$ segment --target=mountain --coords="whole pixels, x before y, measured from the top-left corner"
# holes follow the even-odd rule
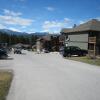
[[[9,34],[20,35],[27,35],[29,33],[21,32],[14,31],[7,29],[0,29],[0,32]]]
[[[24,32],[20,32],[14,31],[7,29],[0,29],[0,32],[9,34],[18,35],[30,35],[43,36],[49,33],[46,32],[41,32],[29,33],[31,34]]]
[[[48,32],[36,32],[34,33],[30,33],[33,35],[39,36],[43,36],[49,34]]]

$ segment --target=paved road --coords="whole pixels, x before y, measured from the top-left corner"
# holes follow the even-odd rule
[[[25,50],[26,54],[20,55],[10,55],[15,59],[4,61],[6,60],[0,61],[0,68],[11,69],[13,69],[15,73],[14,80],[13,80],[9,95],[8,94],[7,100],[100,100],[100,68],[95,66],[74,61],[67,60],[62,58],[59,54],[54,53],[46,54],[35,54],[31,52],[26,52]]]

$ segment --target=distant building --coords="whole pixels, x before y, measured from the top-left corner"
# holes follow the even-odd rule
[[[43,46],[42,43],[43,45],[42,40],[40,37],[39,39],[37,39],[36,45],[36,49],[39,54],[42,50]]]
[[[97,19],[93,19],[89,21],[88,22],[81,24],[78,26],[76,26],[72,28],[65,28],[61,30],[61,35],[64,35],[65,36],[63,42],[65,45],[69,45],[70,47],[70,45],[75,46],[77,46],[83,49],[85,49],[89,51],[89,53],[92,52],[90,53],[95,54],[99,55],[98,54],[100,55],[100,21],[96,20]]]
[[[56,34],[50,34],[43,36],[38,39],[37,40],[37,44],[36,42],[37,46],[37,49],[41,51],[43,49],[45,49],[49,51],[58,51],[59,49],[59,35],[58,34],[54,35]]]

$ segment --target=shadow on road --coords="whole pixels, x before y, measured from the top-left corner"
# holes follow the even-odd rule
[[[13,60],[15,58],[3,58],[5,59],[1,58],[0,60]]]

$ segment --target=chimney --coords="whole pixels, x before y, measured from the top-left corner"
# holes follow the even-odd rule
[[[74,23],[73,28],[77,27],[76,23],[75,25]]]

